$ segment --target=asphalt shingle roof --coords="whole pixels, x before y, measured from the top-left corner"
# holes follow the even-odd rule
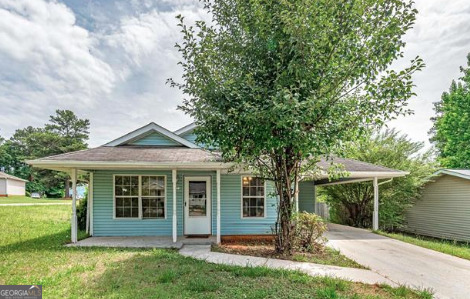
[[[219,153],[200,149],[181,147],[167,147],[123,146],[102,146],[95,148],[62,154],[38,159],[44,162],[51,161],[65,161],[88,162],[138,162],[143,163],[147,162],[152,163],[193,163],[216,162],[223,162]],[[329,160],[323,159],[317,164],[322,169],[327,170],[330,166],[332,162],[336,164],[342,164],[345,170],[349,172],[398,172],[396,170],[381,166],[346,158],[335,157]]]
[[[6,173],[0,171],[0,178],[4,178],[12,180],[22,181],[27,182],[27,180],[22,179],[12,175],[10,175]]]
[[[41,161],[80,161],[95,162],[99,161],[104,162],[135,162],[172,163],[170,162],[181,163],[216,162],[221,162],[220,156],[216,153],[200,149],[181,147],[156,147],[134,146],[103,146],[95,148],[73,152],[42,158]]]

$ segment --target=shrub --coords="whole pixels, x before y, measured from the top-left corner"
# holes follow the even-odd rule
[[[84,198],[80,200],[78,205],[77,208],[77,217],[78,229],[84,231],[86,228],[87,207],[88,194],[88,190],[85,194]]]
[[[304,252],[311,252],[309,253],[319,252],[323,251],[325,239],[323,235],[327,228],[326,224],[323,219],[319,216],[315,214],[304,212],[294,215],[294,221],[295,225],[294,228],[295,232],[294,243],[294,250]]]

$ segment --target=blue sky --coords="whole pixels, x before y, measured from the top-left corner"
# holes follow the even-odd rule
[[[165,84],[167,77],[180,78],[182,70],[176,65],[179,57],[174,45],[180,38],[175,19],[176,14],[184,14],[189,21],[207,17],[196,1],[189,0],[143,1],[109,1],[72,0],[64,1],[26,0],[0,0],[0,135],[9,138],[15,129],[30,125],[37,126],[44,124],[55,109],[71,109],[81,117],[91,119],[90,146],[98,146],[127,132],[153,121],[174,130],[192,121],[175,107],[184,99],[181,93]],[[470,49],[470,0],[441,1],[437,0],[418,0],[416,6],[420,12],[415,26],[406,36],[405,58],[393,66],[399,68],[407,65],[409,60],[420,54],[428,67],[414,77],[417,96],[410,101],[409,107],[416,111],[414,115],[393,121],[389,125],[406,133],[414,140],[427,142],[433,105],[448,88],[452,79],[459,78],[459,66],[466,64],[466,56]]]

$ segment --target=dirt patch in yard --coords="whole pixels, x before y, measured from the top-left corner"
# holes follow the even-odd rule
[[[286,256],[278,254],[275,250],[274,245],[264,242],[253,243],[247,242],[241,242],[237,243],[231,242],[212,246],[212,251],[233,254],[279,259],[303,262],[308,262],[320,264],[340,266],[341,267],[348,267],[366,269],[367,268],[348,258],[337,251],[328,247],[323,247],[322,250],[315,253],[300,252],[296,252],[291,256]]]

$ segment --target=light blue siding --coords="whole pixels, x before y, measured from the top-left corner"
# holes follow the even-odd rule
[[[94,236],[172,236],[172,213],[173,209],[172,178],[171,170],[164,171],[94,171],[94,199],[93,204]],[[166,213],[166,219],[113,219],[113,174],[160,175],[166,175],[166,201],[165,205]],[[221,235],[255,234],[271,234],[277,215],[276,205],[277,201],[273,193],[273,186],[272,182],[267,182],[266,199],[266,218],[241,218],[241,175],[221,175]],[[177,223],[178,235],[184,235],[184,207],[183,203],[184,189],[184,177],[189,176],[211,176],[211,213],[212,235],[217,233],[216,215],[217,211],[217,194],[216,171],[178,171],[177,178]]]
[[[299,182],[299,212],[306,211],[304,212],[314,213],[315,211],[315,191],[314,182],[312,181],[305,181],[303,182]]]
[[[192,132],[187,132],[189,133],[186,133],[179,136],[193,143],[195,143],[197,135]]]
[[[221,192],[222,196],[221,201],[221,235],[228,235],[261,234],[271,234],[272,230],[277,218],[277,200],[275,196],[273,196],[274,187],[271,182],[266,182],[266,209],[264,218],[242,218],[241,191],[241,175],[221,175]]]
[[[172,196],[171,171],[123,171],[119,172],[115,171],[95,171],[94,176],[93,208],[94,236],[143,236],[152,235],[157,236],[172,235]],[[150,175],[166,175],[166,204],[165,202],[166,215],[166,219],[113,219],[113,174],[127,174]]]
[[[132,145],[153,146],[180,146],[182,145],[173,140],[157,132],[154,132],[141,138],[134,141],[128,144]]]

